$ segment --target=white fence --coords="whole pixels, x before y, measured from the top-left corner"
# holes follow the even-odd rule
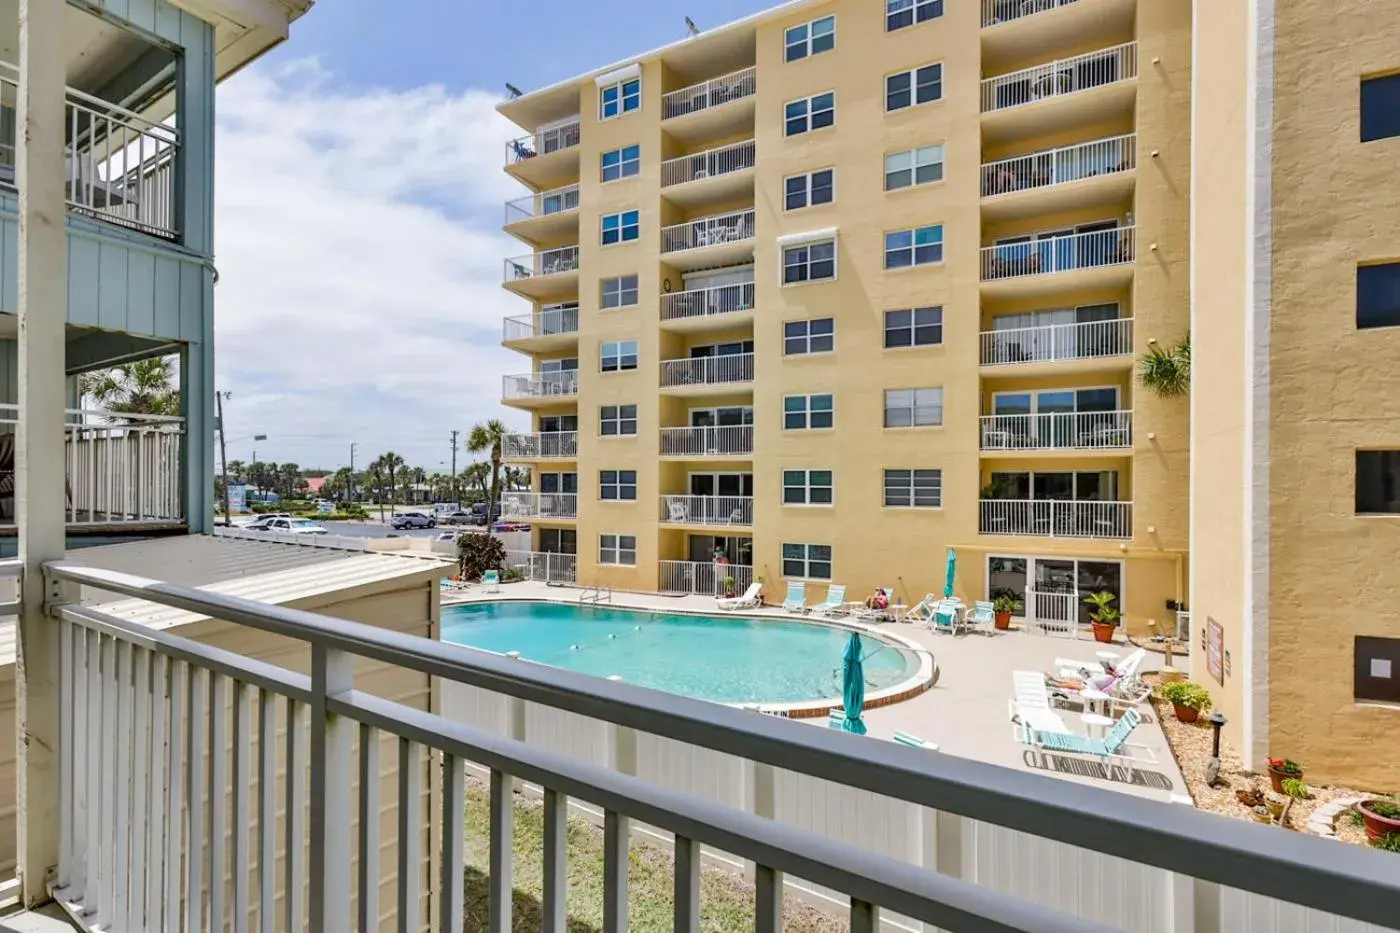
[[[1078,0],[982,0],[982,25],[985,27],[1013,21],[1028,16],[1049,11],[1078,2]]]
[[[1132,411],[1083,411],[1079,412],[1054,412],[1038,414],[1009,414],[981,416],[981,449],[986,450],[1026,450],[1126,448],[1132,446]]]
[[[745,282],[671,293],[662,295],[660,305],[661,320],[675,320],[723,314],[732,312],[754,310],[754,282]]]
[[[748,425],[728,426],[664,427],[660,429],[660,456],[711,456],[718,457],[753,454],[753,425]]]
[[[1041,634],[1056,635],[1077,638],[1080,630],[1082,598],[1078,592],[1044,591],[1027,590],[1024,611],[1025,622],[1031,631]]]
[[[1131,263],[1135,257],[1135,226],[1120,226],[1114,228],[1063,235],[1053,235],[984,247],[980,249],[981,280],[988,281],[1034,275],[1050,274],[1082,269]]]
[[[981,109],[984,113],[1018,106],[1041,100],[1062,96],[1134,78],[1137,74],[1137,43],[1130,42],[1121,45],[1039,65],[1019,71],[985,79],[981,83]]]
[[[985,331],[981,335],[981,365],[1002,365],[1124,356],[1132,353],[1132,318]]]
[[[577,210],[579,206],[579,186],[575,184],[544,191],[506,202],[505,207],[505,224],[509,225],[517,222],[558,213],[563,213]]]
[[[507,550],[506,555],[506,570],[517,570],[527,581],[566,584],[575,582],[577,559],[577,555],[571,554],[548,552]]]
[[[719,496],[661,495],[660,500],[659,520],[663,524],[696,524],[726,526],[750,526],[753,522],[753,498],[745,496]]]
[[[577,245],[560,247],[544,251],[506,259],[504,269],[504,281],[508,284],[516,280],[567,272],[577,271],[579,264],[579,251]]]
[[[1053,537],[1130,539],[1132,535],[1132,503],[1127,501],[982,499],[980,503],[980,533]]]
[[[665,94],[662,101],[662,120],[668,119],[693,113],[752,96],[756,91],[756,70],[753,66]]]
[[[664,387],[675,387],[743,382],[751,382],[754,377],[754,353],[739,353],[705,357],[661,361],[660,384]]]
[[[502,455],[504,459],[574,459],[577,455],[578,432],[561,432],[509,434],[504,437],[502,445]]]
[[[577,518],[577,494],[566,493],[507,492],[502,494],[501,503],[501,514],[503,518]]]
[[[1136,167],[1136,135],[1130,134],[1060,148],[1035,152],[982,165],[982,196],[986,197],[1031,189],[1040,188],[1129,171]]]
[[[546,336],[577,333],[579,328],[579,317],[577,307],[545,309],[533,314],[503,318],[503,341],[520,340]]]
[[[558,371],[518,375],[508,375],[503,377],[503,398],[516,398],[566,396],[572,396],[578,394],[578,374],[576,370],[562,370]]]
[[[546,155],[576,147],[580,140],[580,124],[576,121],[506,142],[506,164],[511,165],[542,155]]]
[[[664,161],[661,166],[661,186],[666,187],[681,184],[691,181],[752,169],[755,164],[755,140],[749,139],[698,153]]]
[[[661,252],[666,253],[722,244],[750,240],[755,236],[755,212],[752,208],[739,211],[707,217],[662,228],[661,233]]]
[[[665,593],[679,593],[719,597],[742,594],[753,581],[753,566],[704,562],[661,560],[659,564],[659,591]]]

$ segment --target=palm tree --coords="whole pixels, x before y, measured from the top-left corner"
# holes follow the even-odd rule
[[[499,500],[500,486],[500,469],[502,454],[503,438],[509,431],[500,419],[492,419],[484,423],[479,423],[472,428],[467,439],[467,450],[472,453],[480,453],[489,451],[491,482],[488,497],[487,522],[494,521],[496,506]]]
[[[100,407],[115,413],[175,416],[180,415],[180,393],[174,382],[174,368],[171,357],[154,357],[120,365],[114,368],[82,374],[79,378],[79,388],[82,395],[91,398]]]
[[[392,506],[397,500],[396,472],[402,474],[406,467],[406,461],[399,455],[389,450],[379,458],[381,470],[387,476],[389,501]]]
[[[488,483],[490,468],[486,462],[481,461],[470,464],[463,470],[461,475],[468,489],[475,487],[483,500],[487,498]]]
[[[1149,352],[1140,359],[1138,365],[1139,380],[1142,386],[1160,398],[1172,398],[1187,395],[1190,390],[1191,360],[1191,342],[1189,333],[1171,349],[1164,349],[1159,345],[1153,344]]]
[[[384,462],[385,456],[381,455],[369,464],[367,472],[372,487],[375,491],[375,497],[380,504],[381,523],[384,519],[384,477],[385,473]]]
[[[245,475],[247,471],[247,464],[240,460],[227,462],[227,472],[232,482],[237,483],[243,483],[245,480]]]
[[[297,464],[289,462],[281,465],[278,470],[277,479],[281,487],[284,497],[291,498],[295,490],[296,484],[300,477],[300,469]]]

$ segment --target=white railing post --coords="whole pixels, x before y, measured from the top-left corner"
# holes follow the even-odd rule
[[[337,931],[350,930],[351,861],[351,746],[353,723],[327,709],[328,698],[353,689],[354,657],[343,652],[312,644],[312,682],[310,772],[310,833],[309,924],[311,931]]]

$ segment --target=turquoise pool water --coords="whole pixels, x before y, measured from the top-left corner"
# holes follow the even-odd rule
[[[574,671],[604,677],[619,674],[626,682],[707,700],[731,703],[776,703],[840,697],[840,661],[850,631],[797,621],[678,615],[602,607],[523,601],[469,604],[442,608],[442,640],[498,652],[518,651],[525,658]],[[867,692],[894,685],[918,673],[917,657],[862,634]]]

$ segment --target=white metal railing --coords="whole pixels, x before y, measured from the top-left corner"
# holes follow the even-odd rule
[[[1123,448],[1132,446],[1132,410],[1111,411],[1052,412],[1035,414],[996,414],[981,416],[981,449],[986,450],[1082,449]]]
[[[752,566],[723,563],[665,560],[658,562],[659,574],[658,590],[663,593],[698,595],[720,597],[743,594],[753,581],[754,570]]]
[[[574,184],[537,193],[506,202],[505,207],[505,225],[534,218],[577,211],[579,207],[579,185]]]
[[[753,282],[739,283],[663,294],[660,303],[660,320],[673,320],[723,314],[732,312],[754,310],[755,287]]]
[[[755,141],[750,139],[694,154],[664,161],[661,166],[661,184],[663,188],[696,180],[752,169],[755,164]]]
[[[546,309],[530,314],[503,318],[503,341],[528,339],[552,335],[577,334],[579,327],[579,319],[577,307]]]
[[[1033,633],[1078,638],[1084,606],[1081,595],[1076,591],[1037,591],[1028,589],[1026,593],[1025,618],[1029,630]]]
[[[757,933],[781,931],[787,881],[849,915],[851,931],[873,933],[885,919],[901,926],[1090,933],[1140,928],[1144,904],[1170,904],[1158,927],[1171,933],[1231,930],[1229,917],[1254,917],[1253,933],[1282,933],[1316,923],[1346,933],[1392,924],[1400,886],[1389,855],[1269,828],[1098,786],[829,730],[350,621],[174,584],[61,562],[46,565],[44,587],[59,670],[47,678],[16,670],[20,694],[58,714],[27,724],[30,746],[47,737],[45,758],[19,763],[50,810],[19,806],[20,838],[56,852],[53,896],[87,927],[130,933],[140,929],[271,929],[344,930],[423,929],[428,898],[443,930],[463,930],[466,775],[480,776],[485,811],[484,929],[513,930],[512,894],[515,858],[514,791],[544,796],[539,907],[546,929],[563,930],[569,889],[569,804],[595,808],[603,826],[601,930],[627,930],[630,844],[634,824],[674,846],[674,928],[699,930],[701,851],[705,846],[750,866]],[[61,598],[79,586],[213,618],[233,630],[274,634],[302,650],[278,653],[313,671],[310,676]],[[371,666],[441,684],[443,704],[432,712],[368,692],[356,672]],[[1082,881],[1064,897],[1045,894],[1047,863]],[[1056,771],[1059,754],[1027,751],[1045,771]],[[26,897],[43,898],[43,881],[28,881]]]
[[[715,456],[750,455],[753,451],[753,425],[676,427],[664,427],[660,429],[660,456]]]
[[[756,91],[756,68],[751,66],[746,68],[665,94],[662,101],[662,120],[693,113],[752,96]]]
[[[502,455],[504,459],[571,459],[577,456],[578,433],[574,431],[562,432],[523,433],[508,434],[503,438]]]
[[[179,234],[176,183],[176,164],[181,146],[180,130],[174,126],[153,121],[117,105],[69,88],[65,99],[65,197],[69,209],[112,223],[171,239]],[[18,70],[10,63],[0,62],[0,184],[15,187],[17,169],[15,139]]]
[[[661,252],[666,253],[753,239],[755,235],[755,212],[752,208],[708,217],[661,228]]]
[[[748,526],[753,524],[753,497],[743,496],[661,495],[660,500],[659,521],[664,524],[693,524],[735,526]]]
[[[535,582],[556,583],[575,583],[577,559],[575,554],[535,551],[523,551],[507,550],[504,570],[516,570],[527,580]]]
[[[980,533],[985,534],[1000,534],[1048,537],[1111,538],[1130,539],[1132,535],[1132,503],[1128,501],[1062,500],[1041,499],[1034,500],[984,499],[980,503]]]
[[[1078,0],[982,0],[982,25],[986,27],[1013,21],[1025,17],[1052,10],[1078,2]]]
[[[1136,166],[1136,135],[1130,134],[1041,151],[982,164],[982,197],[1060,185],[1093,177],[1116,174],[1133,170]]]
[[[579,269],[579,248],[575,245],[561,247],[506,259],[504,269],[504,280],[506,284],[522,279],[575,271]]]
[[[1102,358],[1128,355],[1132,353],[1132,318],[992,330],[981,332],[981,365],[999,365]]]
[[[1060,235],[1045,236],[1035,240],[1001,244],[980,248],[981,281],[992,281],[1023,276],[1051,274],[1075,270],[1132,263],[1135,258],[1135,226],[1120,226],[1115,228]]]
[[[508,375],[503,377],[503,398],[545,397],[558,396],[572,396],[578,394],[578,373],[574,370],[543,372],[520,375]]]
[[[501,498],[501,514],[503,518],[577,518],[577,493],[567,493],[504,492]]]
[[[546,155],[578,147],[580,139],[580,123],[575,121],[506,142],[506,165],[519,163],[542,155]]]
[[[984,79],[981,83],[981,110],[985,113],[1070,94],[1131,79],[1137,76],[1137,43],[1130,42],[1121,45],[1043,64],[1015,72]]]
[[[754,377],[754,354],[750,352],[706,357],[666,360],[661,362],[660,381],[661,387],[678,387],[690,385],[705,385],[744,382],[751,382]]]

